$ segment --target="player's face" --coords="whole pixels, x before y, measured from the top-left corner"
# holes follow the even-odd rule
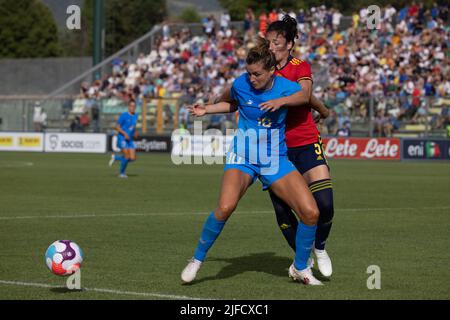
[[[274,54],[277,61],[277,62],[281,62],[282,61],[288,57],[292,48],[292,44],[291,43],[287,43],[286,38],[284,38],[282,34],[272,31],[273,32],[268,32],[266,35],[266,39],[269,43],[269,48]]]
[[[250,81],[254,89],[259,90],[264,90],[268,88],[270,86],[272,77],[274,73],[275,69],[276,68],[272,68],[269,70],[265,69],[263,64],[262,62],[258,62],[253,64],[248,64],[246,67],[247,73],[248,71]]]
[[[133,102],[132,102],[128,104],[128,110],[130,114],[134,114],[136,109],[136,104]]]

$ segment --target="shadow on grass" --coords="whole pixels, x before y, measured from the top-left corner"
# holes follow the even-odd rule
[[[229,258],[210,258],[206,261],[206,265],[212,261],[226,262],[228,265],[222,268],[217,275],[199,279],[199,280],[192,282],[195,284],[200,283],[204,281],[217,280],[231,278],[237,275],[247,272],[260,272],[270,274],[279,277],[288,277],[288,268],[292,262],[292,258],[276,256],[274,252],[265,252],[263,253],[256,253],[245,256]]]
[[[84,292],[86,290],[82,289],[76,289],[72,290],[65,287],[55,287],[50,289],[51,292],[59,294],[76,293]]]

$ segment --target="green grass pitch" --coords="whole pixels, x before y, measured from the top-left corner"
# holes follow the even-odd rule
[[[246,194],[213,247],[194,284],[181,286],[180,273],[193,253],[206,215],[216,206],[223,166],[194,165],[174,166],[167,154],[138,155],[138,160],[128,167],[129,180],[117,179],[118,167],[108,168],[108,155],[4,153],[0,155],[0,299],[165,299],[188,298],[221,299],[450,299],[450,163],[413,162],[331,161],[336,210],[333,227],[327,247],[333,262],[334,275],[323,287],[309,287],[290,281],[286,272],[294,256],[277,227],[269,198],[257,182]],[[84,292],[71,292],[63,288],[66,279],[51,274],[44,263],[44,253],[49,244],[58,239],[71,239],[81,246],[85,254],[81,277]],[[372,264],[381,268],[381,290],[367,289],[367,269]]]

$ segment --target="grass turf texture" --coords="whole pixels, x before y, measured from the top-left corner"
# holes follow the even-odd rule
[[[174,166],[167,155],[138,155],[138,160],[128,167],[129,179],[117,179],[118,163],[112,169],[107,166],[109,155],[16,153],[0,153],[0,299],[158,299],[184,297],[222,299],[450,299],[450,252],[448,248],[450,241],[450,163],[415,162],[331,161],[336,209],[333,228],[327,248],[332,258],[334,274],[324,287],[308,287],[291,281],[286,273],[294,255],[279,231],[268,195],[262,192],[259,181],[249,189],[210,252],[194,284],[182,287],[179,275],[193,253],[204,221],[216,204],[222,175],[222,165]],[[51,274],[44,263],[44,253],[48,246],[57,239],[70,239],[78,243],[85,252],[85,261],[82,267],[82,287],[116,290],[114,292],[96,291],[69,292],[61,288],[27,286],[32,283],[63,287],[66,279]],[[371,264],[381,267],[381,290],[367,290],[367,270]]]

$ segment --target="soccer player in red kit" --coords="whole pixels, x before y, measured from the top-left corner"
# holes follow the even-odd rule
[[[286,122],[286,140],[289,158],[306,180],[315,199],[320,212],[316,235],[314,252],[320,272],[327,277],[332,275],[332,266],[331,261],[325,249],[325,244],[330,232],[334,213],[332,187],[328,164],[324,154],[322,143],[319,132],[316,127],[311,111],[311,106],[319,112],[323,118],[328,117],[328,109],[312,95],[312,77],[310,65],[306,62],[292,57],[290,53],[294,46],[297,35],[297,21],[286,14],[282,21],[276,21],[268,26],[265,39],[270,42],[270,49],[275,55],[278,63],[276,74],[299,83],[304,90],[293,95],[265,102],[261,106],[268,110],[276,110],[282,106],[298,106],[289,109]],[[295,250],[295,239],[298,222],[290,207],[274,194],[270,193],[279,226],[290,246]]]

